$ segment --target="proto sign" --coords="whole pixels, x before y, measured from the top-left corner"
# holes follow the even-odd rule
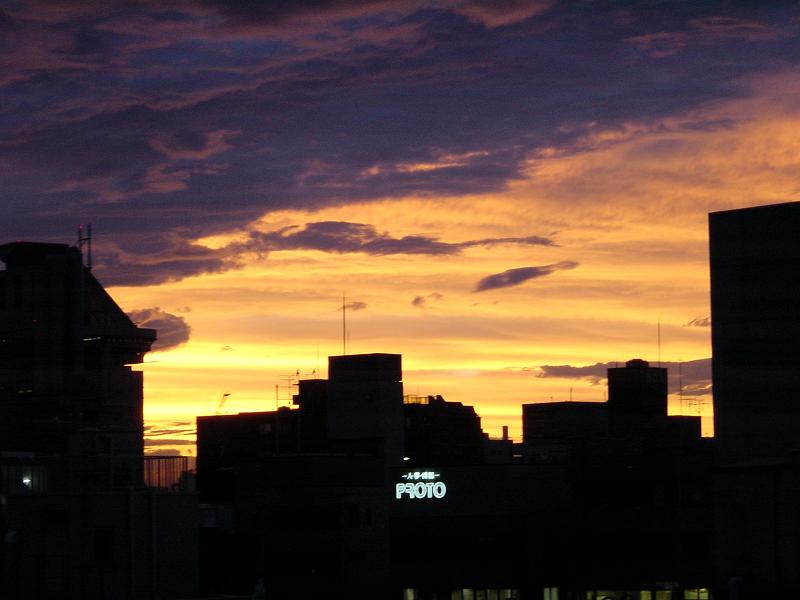
[[[445,497],[447,491],[447,487],[443,481],[438,481],[441,475],[430,471],[414,471],[406,473],[401,476],[405,481],[396,483],[395,488],[395,496],[398,501],[405,498],[412,499],[441,499]]]

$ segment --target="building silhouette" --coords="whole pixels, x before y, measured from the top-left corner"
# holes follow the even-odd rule
[[[800,203],[788,203],[712,213],[709,217],[712,334],[715,432],[720,460],[724,462],[783,456],[800,449],[800,371],[797,366],[800,362],[800,313],[797,300],[800,295]]]
[[[65,245],[18,242],[0,246],[0,257],[6,268],[0,272],[0,395],[3,409],[0,415],[0,440],[6,450],[25,451],[71,458],[76,468],[83,470],[87,485],[125,485],[142,484],[143,426],[142,374],[131,370],[129,365],[140,362],[156,337],[155,331],[136,327],[115,303],[83,264],[79,250]],[[89,455],[108,458],[112,463],[93,466],[82,459]]]
[[[354,598],[389,597],[389,526],[385,497],[388,471],[403,464],[403,407],[401,358],[393,353],[329,357],[329,380],[300,380],[293,410],[283,407],[275,411],[198,417],[198,490],[205,509],[204,526],[201,532],[203,585],[208,592],[249,593],[258,579],[263,581],[268,593],[287,598],[317,598],[327,596]]]
[[[156,333],[133,324],[90,273],[76,247],[20,242],[0,246],[0,476],[0,597],[12,599],[190,597],[198,593],[248,596],[256,589],[280,598],[347,598],[549,600],[709,600],[739,600],[800,596],[800,377],[799,372],[800,202],[710,214],[711,289],[715,439],[700,438],[700,418],[667,414],[668,371],[638,358],[608,370],[608,402],[533,402],[522,406],[523,441],[489,439],[474,408],[436,396],[403,396],[402,358],[394,353],[329,357],[329,378],[299,381],[291,409],[198,417],[197,496],[180,489],[181,461],[157,462],[143,455],[142,376],[131,369],[150,348]]]
[[[143,454],[142,373],[132,371],[130,365],[140,363],[156,337],[156,331],[135,326],[83,264],[79,249],[61,244],[15,242],[0,246],[0,357],[0,537],[4,541],[0,558],[0,597],[11,599],[44,599],[129,598],[162,594],[183,598],[196,592],[197,502],[195,495],[145,485],[145,475],[159,471]],[[159,550],[165,542],[175,546],[168,554]]]
[[[487,448],[487,436],[482,432],[480,419],[472,406],[466,406],[459,402],[449,402],[440,396],[406,396],[404,400],[405,438],[404,460],[408,466],[475,464],[483,463]]]
[[[692,590],[698,598],[708,598],[711,539],[709,488],[710,445],[700,437],[699,417],[668,417],[666,410],[666,371],[637,359],[609,372],[609,403],[549,403],[524,405],[525,439],[512,450],[510,440],[488,440],[473,408],[435,396],[402,398],[400,356],[376,354],[329,357],[330,380],[300,380],[294,409],[198,417],[198,486],[207,516],[202,534],[207,591],[247,593],[260,578],[277,597],[314,598],[326,593],[337,597],[426,599],[439,598],[551,598],[620,597],[629,592],[640,598],[666,598],[665,593]],[[510,449],[505,455],[489,452],[492,446]]]
[[[714,406],[717,465],[714,474],[715,561],[718,597],[735,599],[772,597],[787,598],[800,596],[800,462],[797,455],[800,450],[800,350],[797,341],[800,331],[800,313],[797,302],[800,292],[800,203],[794,202],[713,213],[709,215]]]

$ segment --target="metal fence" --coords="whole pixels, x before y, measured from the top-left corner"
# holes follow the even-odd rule
[[[169,492],[195,492],[194,458],[185,456],[146,456],[142,457],[106,455],[76,456],[44,456],[25,453],[8,454],[3,452],[0,456],[0,495],[20,495],[88,491],[110,491],[130,489],[152,488]]]

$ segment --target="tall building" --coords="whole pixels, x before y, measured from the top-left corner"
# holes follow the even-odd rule
[[[109,457],[113,464],[97,464],[93,473],[84,473],[88,484],[93,476],[104,480],[110,478],[119,486],[141,484],[143,445],[143,399],[142,374],[131,370],[129,365],[141,362],[156,336],[155,331],[137,327],[116,304],[84,265],[78,249],[62,244],[15,242],[0,246],[0,256],[5,268],[0,274],[0,449],[75,458],[72,466],[89,469],[89,465],[76,465],[75,461],[87,455]]]
[[[714,407],[717,466],[714,472],[714,511],[716,576],[720,598],[788,598],[800,596],[800,512],[797,493],[800,488],[800,465],[797,459],[800,442],[800,203],[796,202],[726,211],[709,214]]]
[[[275,597],[309,598],[330,597],[430,600],[437,598],[520,600],[548,598],[678,598],[708,599],[710,521],[707,501],[709,452],[700,436],[699,417],[671,417],[666,414],[666,372],[637,359],[609,373],[615,406],[631,428],[609,433],[609,403],[556,403],[524,405],[525,442],[512,448],[510,440],[487,440],[475,408],[434,396],[403,398],[399,355],[369,354],[329,358],[329,380],[300,380],[295,410],[284,407],[274,411],[198,417],[198,486],[207,511],[201,532],[207,592],[249,594],[258,578]],[[491,455],[492,442],[508,450],[502,457]]]
[[[140,362],[156,337],[155,331],[136,327],[88,270],[76,248],[60,244],[17,242],[0,246],[0,438],[0,598],[12,600],[82,600],[86,598],[121,598],[190,597],[197,592],[197,496],[178,492],[170,486],[145,486],[145,458],[143,450],[143,377],[129,366]],[[166,467],[175,463],[160,457],[155,464]]]
[[[210,516],[201,532],[204,586],[209,592],[250,593],[259,578],[275,597],[307,598],[334,597],[361,598],[387,597],[390,577],[387,495],[387,470],[403,464],[403,402],[401,356],[394,354],[365,354],[329,357],[327,380],[301,380],[294,401],[299,408],[233,415],[201,416],[197,418],[198,488]]]
[[[608,378],[608,406],[611,431],[625,431],[634,428],[639,430],[651,428],[667,416],[667,368],[651,367],[648,362],[640,359],[634,359],[626,362],[625,367],[608,368],[607,372]]]
[[[712,213],[709,217],[710,238],[711,302],[715,430],[720,460],[725,463],[786,455],[800,446],[800,306],[800,203],[788,203]]]

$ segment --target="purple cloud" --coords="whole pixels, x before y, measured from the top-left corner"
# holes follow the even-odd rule
[[[423,296],[417,296],[411,301],[411,305],[421,309],[426,309],[427,299],[439,300],[443,299],[443,294],[436,292]]]
[[[710,316],[707,317],[697,317],[688,322],[683,326],[690,327],[711,327],[711,320]]]
[[[548,265],[517,268],[507,270],[501,273],[490,275],[480,280],[473,291],[479,292],[515,286],[519,285],[529,280],[543,277],[559,270],[564,270],[576,268],[579,263],[572,261],[563,261]]]
[[[157,339],[152,348],[155,351],[161,351],[176,347],[188,341],[191,333],[191,328],[184,318],[164,311],[157,307],[131,311],[127,313],[130,319],[139,326],[157,330]]]
[[[356,311],[363,310],[367,308],[367,303],[360,301],[352,301],[344,304],[344,309],[351,311]],[[342,311],[342,308],[338,309]]]
[[[42,2],[31,0],[5,5],[0,13],[0,203],[13,218],[0,221],[0,238],[63,241],[77,221],[92,221],[98,234],[98,258],[111,257],[108,276],[122,282],[123,264],[133,282],[157,282],[190,274],[223,270],[237,264],[234,254],[209,252],[206,259],[169,258],[166,251],[153,261],[132,249],[143,235],[159,238],[177,254],[205,235],[246,231],[253,221],[274,210],[318,208],[350,202],[416,196],[436,198],[500,191],[526,175],[530,159],[546,148],[565,154],[579,151],[588,132],[636,124],[657,129],[693,108],[749,94],[752,75],[775,73],[797,51],[800,25],[793,7],[775,3],[689,3],[574,6],[570,3],[458,0],[256,2],[182,1],[167,6],[156,2]],[[383,237],[367,232],[362,244],[372,253],[448,253],[455,247],[427,236]],[[724,127],[730,124],[705,121],[680,127]],[[288,231],[283,244],[303,242]],[[351,244],[366,232],[349,232]]]
[[[662,362],[658,365],[652,362],[650,366],[660,366],[668,369],[668,387],[671,394],[681,392],[684,397],[706,396],[712,394],[711,363],[710,357],[691,361],[679,362]],[[625,366],[625,362],[611,362],[599,363],[578,367],[570,365],[541,365],[537,377],[548,378],[584,379],[595,385],[603,383],[606,379],[608,368]]]
[[[250,240],[241,247],[250,250],[264,251],[305,249],[339,253],[360,252],[376,255],[407,254],[457,254],[467,248],[479,246],[492,246],[502,244],[537,245],[553,246],[554,242],[550,239],[538,236],[533,236],[514,238],[491,238],[452,243],[444,242],[430,236],[412,235],[396,238],[385,232],[379,232],[372,226],[368,224],[334,221],[308,223],[301,227],[293,226],[270,232],[251,232]]]

